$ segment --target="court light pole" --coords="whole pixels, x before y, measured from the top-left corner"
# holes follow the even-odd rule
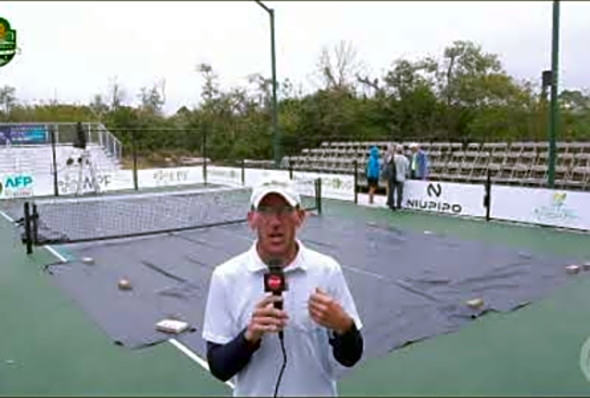
[[[558,96],[558,79],[559,33],[560,5],[558,0],[553,0],[553,15],[552,38],[552,54],[551,77],[551,88],[550,92],[551,98],[551,107],[549,125],[549,153],[548,176],[548,182],[549,188],[555,188],[555,174],[556,152],[556,133],[558,122],[559,111],[557,94]]]
[[[273,140],[273,156],[276,168],[280,166],[280,140],[278,126],[277,92],[276,71],[275,33],[274,9],[268,7],[259,0],[253,0],[269,14],[270,20],[271,48],[271,57],[272,79],[272,118]]]

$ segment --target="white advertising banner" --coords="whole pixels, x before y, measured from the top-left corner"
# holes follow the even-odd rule
[[[492,185],[491,218],[521,222],[576,229],[590,230],[590,193],[582,192],[502,186]]]
[[[78,181],[80,177],[79,172],[71,171],[73,172],[63,172],[58,175],[58,189],[60,195],[70,195],[78,192]],[[122,181],[119,181],[115,176],[121,172],[120,170],[113,172],[96,172],[96,180],[102,192],[107,191],[118,190],[127,188],[131,188],[134,186],[122,186]],[[94,192],[93,179],[89,172],[87,172],[82,174],[82,178],[80,188],[81,193]],[[50,177],[51,181],[54,178]],[[50,193],[53,194],[53,189]]]
[[[207,166],[207,181],[214,183],[226,184],[233,186],[245,186],[252,187],[256,185],[263,179],[272,178],[289,179],[289,170],[283,170],[257,169],[247,168],[244,171],[244,184],[242,184],[242,168],[227,167]],[[312,181],[318,178],[322,179],[322,196],[326,198],[346,200],[354,200],[354,179],[352,175],[347,175],[325,174],[309,172],[295,172],[293,174],[293,180],[298,181],[304,181],[308,184],[298,186],[302,189],[302,194],[313,192],[313,188]]]
[[[293,180],[303,179],[304,180],[313,180],[320,178],[322,182],[321,189],[321,193],[324,198],[347,200],[351,201],[354,200],[354,177],[351,175],[329,174],[324,174],[312,172],[293,172]]]
[[[258,169],[246,169],[245,186],[253,187],[260,183],[262,180],[270,178],[285,179],[289,178],[289,170],[280,170]]]
[[[406,182],[404,186],[403,207],[416,210],[421,210],[465,216],[481,217],[485,217],[486,211],[483,202],[485,194],[485,185],[481,185],[454,183],[410,180]]]
[[[203,177],[203,170],[202,166],[197,166],[193,167],[162,168],[156,169],[148,169],[138,170],[138,185],[139,189],[146,188],[169,187],[198,184],[204,182]],[[133,188],[133,177],[131,171],[131,182]]]
[[[32,197],[34,194],[34,175],[27,173],[15,173],[11,174],[6,174],[0,175],[0,198],[7,199],[28,197]]]
[[[207,182],[239,187],[242,186],[242,169],[235,167],[209,166],[208,164],[207,169]]]

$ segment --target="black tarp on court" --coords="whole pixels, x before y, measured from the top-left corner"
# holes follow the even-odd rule
[[[299,236],[308,247],[333,256],[340,262],[364,323],[365,358],[380,355],[410,342],[455,330],[486,311],[509,311],[545,295],[568,278],[576,277],[565,273],[564,266],[581,260],[562,258],[474,241],[466,241],[434,234],[405,231],[389,226],[323,216],[308,218]],[[176,316],[191,323],[194,330],[177,337],[199,354],[204,356],[204,344],[201,338],[201,329],[210,274],[216,265],[249,248],[254,236],[244,223],[178,234],[123,241],[65,247],[73,260],[63,265],[48,267],[55,281],[90,315],[112,340],[131,348],[137,348],[167,340],[169,335],[155,331],[154,324],[165,317]],[[464,301],[478,297],[484,298],[485,306],[476,311],[467,307]],[[131,291],[120,291],[116,284],[120,278],[128,278],[134,286]],[[86,256],[94,258],[95,265],[85,265],[79,260]]]

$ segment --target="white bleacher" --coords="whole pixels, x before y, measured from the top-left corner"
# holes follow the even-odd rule
[[[6,146],[0,147],[0,174],[22,173],[43,174],[51,174],[53,171],[53,157],[51,144],[45,145],[36,145]],[[120,169],[120,165],[118,160],[107,153],[103,147],[96,144],[89,144],[87,148],[90,154],[91,159],[99,172],[110,172]],[[56,163],[58,172],[65,169],[70,158],[76,163],[81,153],[81,150],[65,145],[56,145]]]

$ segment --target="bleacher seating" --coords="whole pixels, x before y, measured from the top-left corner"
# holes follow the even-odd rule
[[[34,145],[12,146],[8,147],[4,146],[0,147],[0,174],[23,173],[29,173],[43,175],[47,175],[53,173],[53,157],[51,144],[45,145]],[[110,172],[120,169],[120,165],[118,160],[107,153],[103,147],[96,144],[90,144],[86,147],[89,150],[92,161],[99,172]],[[79,156],[79,150],[74,148],[70,145],[58,145],[56,148],[56,162],[58,173],[68,167],[67,162],[71,158],[75,165]]]
[[[546,187],[549,152],[548,142],[478,143],[433,142],[420,144],[422,149],[427,152],[429,159],[429,179],[433,180],[472,183],[481,183],[485,181],[489,172],[494,183],[530,187]],[[289,163],[294,170],[354,174],[354,159],[358,162],[359,181],[361,185],[365,184],[364,171],[369,151],[372,146],[377,146],[382,154],[386,151],[389,142],[322,142],[319,148],[304,148],[300,155],[289,157]],[[590,190],[590,142],[557,142],[556,150],[555,184],[558,189]],[[403,142],[404,153],[410,157],[409,143]]]

